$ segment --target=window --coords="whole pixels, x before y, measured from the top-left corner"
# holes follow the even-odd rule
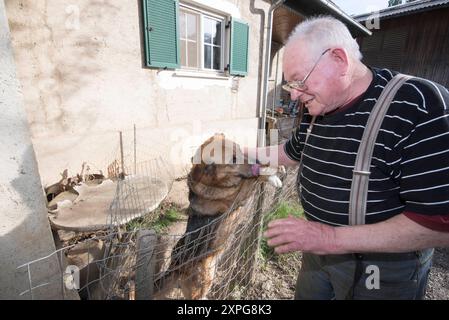
[[[186,4],[180,4],[178,0],[142,0],[144,45],[145,52],[144,61],[145,66],[149,68],[168,69],[180,69],[219,72],[226,71],[229,75],[246,76],[248,72],[249,38],[249,24],[237,18],[224,14],[222,15]]]
[[[180,32],[180,55],[182,68],[202,70],[220,71],[224,71],[224,57],[223,53],[224,41],[224,30],[225,18],[208,13],[201,10],[185,6],[180,4],[179,26]]]

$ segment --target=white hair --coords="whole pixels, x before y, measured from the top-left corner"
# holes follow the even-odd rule
[[[330,16],[317,16],[306,20],[297,25],[290,35],[286,43],[286,46],[300,40],[310,46],[310,50],[317,51],[318,54],[331,47],[339,47],[345,49],[350,57],[356,60],[362,60],[362,55],[357,42],[351,35],[347,27],[340,21]]]

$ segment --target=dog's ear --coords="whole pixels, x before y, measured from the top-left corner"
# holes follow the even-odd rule
[[[189,175],[191,176],[192,181],[200,181],[201,179],[203,169],[202,169],[200,165],[194,165]]]

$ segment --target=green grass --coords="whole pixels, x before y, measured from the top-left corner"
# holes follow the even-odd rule
[[[156,232],[157,233],[161,233],[167,229],[171,224],[181,219],[181,214],[177,211],[175,209],[171,208],[162,215],[159,219],[155,221],[152,227]]]
[[[268,223],[274,220],[279,219],[286,218],[290,216],[301,218],[305,216],[302,208],[299,203],[295,202],[290,202],[282,201],[274,210],[266,215],[264,219],[263,232],[265,232],[267,228]],[[267,243],[267,240],[264,236],[261,241],[260,253],[263,260],[268,260],[274,256],[274,252],[273,248],[269,247]]]
[[[175,222],[181,220],[183,217],[177,208],[172,206],[167,207],[169,208],[159,208],[155,211],[143,217],[135,219],[129,222],[125,225],[126,231],[134,231],[140,229],[153,229],[156,233],[160,234],[167,230],[168,227]]]

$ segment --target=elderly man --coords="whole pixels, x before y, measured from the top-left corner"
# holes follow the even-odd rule
[[[283,71],[287,84],[283,87],[290,92],[292,100],[299,99],[307,109],[299,126],[288,141],[282,145],[246,151],[251,158],[261,153],[276,157],[278,164],[294,166],[301,163],[298,181],[301,202],[307,219],[287,218],[271,222],[265,236],[278,253],[303,251],[302,268],[298,278],[295,299],[423,299],[434,247],[449,245],[449,91],[442,86],[424,79],[411,78],[401,85],[389,104],[377,135],[371,137],[375,142],[369,169],[369,179],[364,224],[350,224],[349,212],[351,187],[354,167],[360,144],[369,117],[385,87],[395,75],[395,71],[368,67],[362,63],[358,45],[342,22],[330,17],[318,17],[303,22],[292,32],[285,47]]]

